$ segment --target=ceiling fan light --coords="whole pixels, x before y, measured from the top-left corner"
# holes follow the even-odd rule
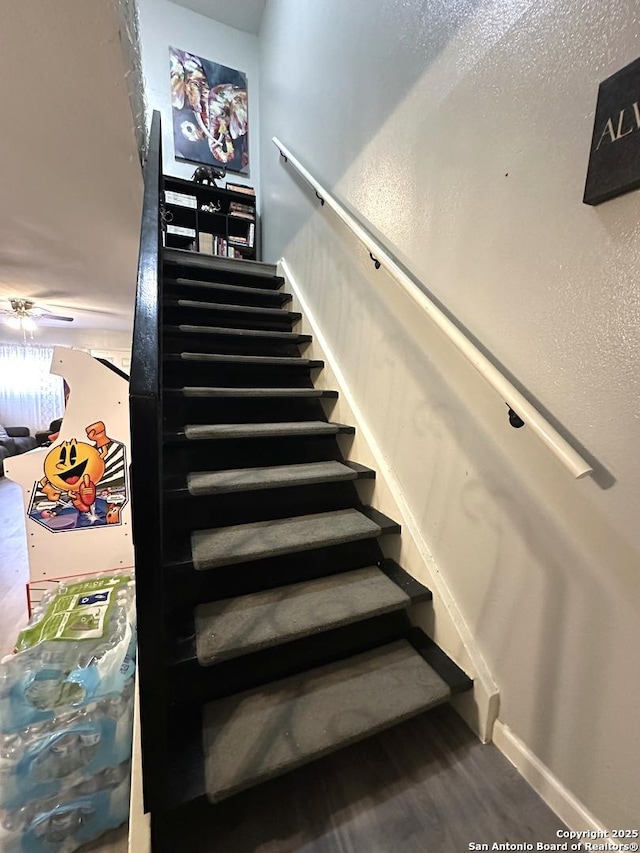
[[[21,324],[23,329],[31,332],[35,330],[37,326],[34,320],[29,316],[25,316],[21,318]]]
[[[19,330],[21,327],[21,319],[16,316],[8,316],[5,320],[6,325],[14,329]]]

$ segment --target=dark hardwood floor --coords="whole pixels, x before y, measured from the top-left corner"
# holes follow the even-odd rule
[[[196,853],[403,853],[456,853],[470,850],[469,843],[518,842],[558,841],[556,830],[565,827],[494,746],[482,744],[449,706],[444,706],[213,807],[204,804],[184,811],[176,825],[163,825],[161,831],[168,851]]]

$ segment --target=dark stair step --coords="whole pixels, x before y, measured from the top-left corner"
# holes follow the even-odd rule
[[[261,387],[257,388],[249,387],[228,387],[186,386],[182,388],[166,388],[164,392],[165,396],[174,396],[193,399],[194,398],[287,398],[293,399],[298,398],[337,399],[338,391],[312,388],[287,387],[283,388]]]
[[[254,561],[319,548],[329,547],[343,543],[378,537],[387,532],[399,532],[399,526],[377,511],[367,508],[366,512],[353,508],[339,510],[204,530],[194,531],[191,536],[192,563],[197,571],[206,570],[248,561]]]
[[[199,603],[249,594],[266,589],[286,585],[380,563],[384,560],[379,539],[360,540],[335,546],[329,551],[325,548],[318,548],[300,553],[286,554],[268,561],[259,560],[242,564],[241,571],[194,571],[189,537],[174,544],[173,550],[165,549],[164,571],[170,591],[169,604],[172,611],[190,608],[190,613]]]
[[[427,637],[418,628],[405,629],[408,624],[406,610],[393,612],[324,632],[321,636],[308,637],[203,668],[198,665],[192,652],[193,666],[181,662],[170,669],[173,676],[179,672],[183,678],[172,680],[172,690],[176,700],[169,725],[171,732],[171,781],[168,792],[172,806],[176,806],[206,795],[205,768],[202,732],[202,702],[213,702],[263,688],[271,683],[308,673],[315,668],[346,661],[359,655],[383,649],[400,640],[407,640],[450,689],[451,696],[472,689],[473,681]],[[202,682],[199,689],[194,689],[193,682],[201,678]]]
[[[255,300],[261,303],[266,302],[273,305],[283,305],[292,299],[292,294],[281,291],[270,291],[263,288],[249,287],[221,282],[210,282],[178,277],[172,280],[167,278],[164,283],[166,292],[184,288],[188,290],[201,290],[213,294],[218,298],[245,298],[249,300]]]
[[[323,368],[324,361],[293,357],[259,356],[207,353],[180,352],[182,353],[165,353],[164,361],[208,363],[224,365],[259,367],[268,366],[287,368]]]
[[[197,660],[201,666],[208,666],[257,651],[396,610],[407,608],[416,601],[377,566],[370,566],[365,568],[230,599],[199,605],[195,611],[195,631]],[[425,589],[421,601],[430,598],[430,592]]]
[[[209,302],[185,299],[165,298],[164,305],[171,309],[180,309],[219,313],[227,313],[245,315],[250,318],[276,320],[293,324],[299,321],[302,316],[300,312],[294,312],[281,308],[273,308],[225,303]]]
[[[375,471],[355,463],[343,463],[336,461],[322,461],[318,462],[299,464],[213,471],[205,471],[189,473],[186,479],[186,487],[191,495],[198,496],[316,484],[375,477]]]
[[[214,802],[300,766],[349,744],[367,737],[446,701],[450,695],[450,687],[423,659],[407,641],[400,641],[243,693],[209,703],[203,707],[203,731],[207,798]]]
[[[228,283],[237,283],[241,285],[269,289],[279,289],[284,282],[283,277],[277,275],[275,265],[250,260],[230,259],[193,252],[185,250],[164,247],[162,254],[162,259],[165,266],[187,269],[193,275],[201,275],[205,281],[211,276],[218,279],[224,277]],[[171,270],[168,277],[176,278],[175,272]]]
[[[289,332],[207,326],[182,324],[178,325],[168,325],[164,326],[165,333],[182,336],[201,335],[239,338],[246,342],[259,341],[291,343],[298,344],[307,343],[312,340],[312,336]]]
[[[207,440],[278,437],[286,437],[323,435],[354,434],[356,429],[349,425],[320,421],[299,421],[297,422],[258,423],[215,424],[198,424],[185,426],[183,430],[165,432],[165,441],[186,440]]]

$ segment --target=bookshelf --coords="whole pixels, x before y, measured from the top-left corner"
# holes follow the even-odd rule
[[[256,260],[256,204],[255,195],[239,190],[214,187],[171,176],[164,175],[163,203],[165,214],[165,226],[163,230],[164,246],[183,249],[210,255],[252,260]]]

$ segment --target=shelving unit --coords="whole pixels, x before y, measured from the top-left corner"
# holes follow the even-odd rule
[[[165,214],[164,245],[169,248],[185,249],[204,254],[252,260],[257,260],[256,207],[255,196],[243,192],[215,187],[165,175],[163,199]],[[203,206],[220,207],[214,212],[203,210]],[[175,193],[184,198],[177,201]]]

